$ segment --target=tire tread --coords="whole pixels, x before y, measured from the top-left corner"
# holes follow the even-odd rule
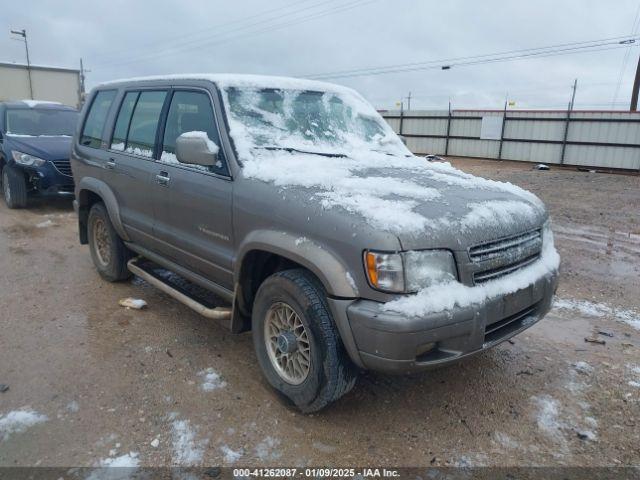
[[[309,404],[297,406],[305,413],[311,413],[321,410],[347,393],[354,387],[357,377],[357,371],[347,354],[330,312],[326,299],[326,294],[324,288],[314,275],[304,269],[293,269],[279,272],[272,276],[284,278],[298,287],[308,301],[315,320],[323,337],[322,341],[326,348],[323,368],[325,381],[319,390],[318,396]]]
[[[3,170],[6,169],[11,192],[11,204],[6,205],[12,209],[23,208],[27,206],[27,199],[28,195],[27,190],[26,181],[22,172],[10,166],[5,165]],[[3,190],[5,187],[3,184]]]

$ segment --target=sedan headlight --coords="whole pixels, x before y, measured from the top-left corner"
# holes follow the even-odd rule
[[[12,155],[15,162],[21,165],[38,167],[44,165],[46,162],[46,160],[24,153],[17,151],[12,151]]]
[[[447,250],[427,250],[423,251],[411,251],[399,253],[389,253],[369,251],[365,252],[365,268],[369,282],[376,289],[392,293],[413,293],[430,286],[457,280],[457,272],[453,254]]]

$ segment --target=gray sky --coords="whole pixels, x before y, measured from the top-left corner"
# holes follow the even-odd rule
[[[301,76],[311,74],[468,56],[630,35],[640,0],[540,0],[532,1],[338,0],[235,0],[196,0],[140,2],[120,0],[97,2],[62,0],[35,0],[27,2],[3,2],[0,28],[0,61],[24,62],[24,45],[10,37],[9,29],[28,29],[32,63],[76,67],[81,56],[90,72],[87,76],[88,86],[110,79],[153,74],[199,72],[234,72]],[[435,69],[368,77],[341,78],[332,81],[356,88],[378,108],[394,108],[395,102],[412,91],[412,108],[445,108],[450,98],[454,108],[501,108],[507,92],[518,108],[563,108],[569,100],[573,80],[578,77],[577,108],[611,108],[626,51],[630,52],[615,108],[627,107],[640,48],[636,47],[474,66],[456,67],[446,71]]]

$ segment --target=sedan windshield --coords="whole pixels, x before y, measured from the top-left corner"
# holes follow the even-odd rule
[[[373,108],[361,98],[347,94],[328,92],[229,87],[224,90],[232,136],[239,150],[260,148],[267,149],[276,149],[331,155],[348,155],[355,151],[376,151],[384,153],[407,155],[407,151],[401,141]]]
[[[7,109],[6,114],[6,133],[10,135],[43,136],[73,136],[78,118],[78,112],[70,110],[42,109],[32,108],[23,108],[21,109]]]

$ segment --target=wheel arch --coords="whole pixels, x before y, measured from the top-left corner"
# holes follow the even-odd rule
[[[118,234],[123,240],[128,241],[129,239],[121,221],[119,208],[116,197],[110,187],[103,181],[93,178],[84,178],[80,181],[77,190],[78,217],[80,244],[88,244],[87,224],[89,212],[92,206],[97,202],[103,202],[107,210],[109,217],[114,228]]]
[[[263,230],[252,233],[240,246],[234,270],[236,296],[235,305],[239,315],[234,315],[233,326],[234,331],[250,330],[250,322],[253,300],[260,285],[269,276],[285,269],[303,268],[313,274],[323,286],[328,296],[343,298],[358,298],[358,292],[348,279],[348,271],[342,262],[327,249],[310,240],[283,232],[267,231]]]

